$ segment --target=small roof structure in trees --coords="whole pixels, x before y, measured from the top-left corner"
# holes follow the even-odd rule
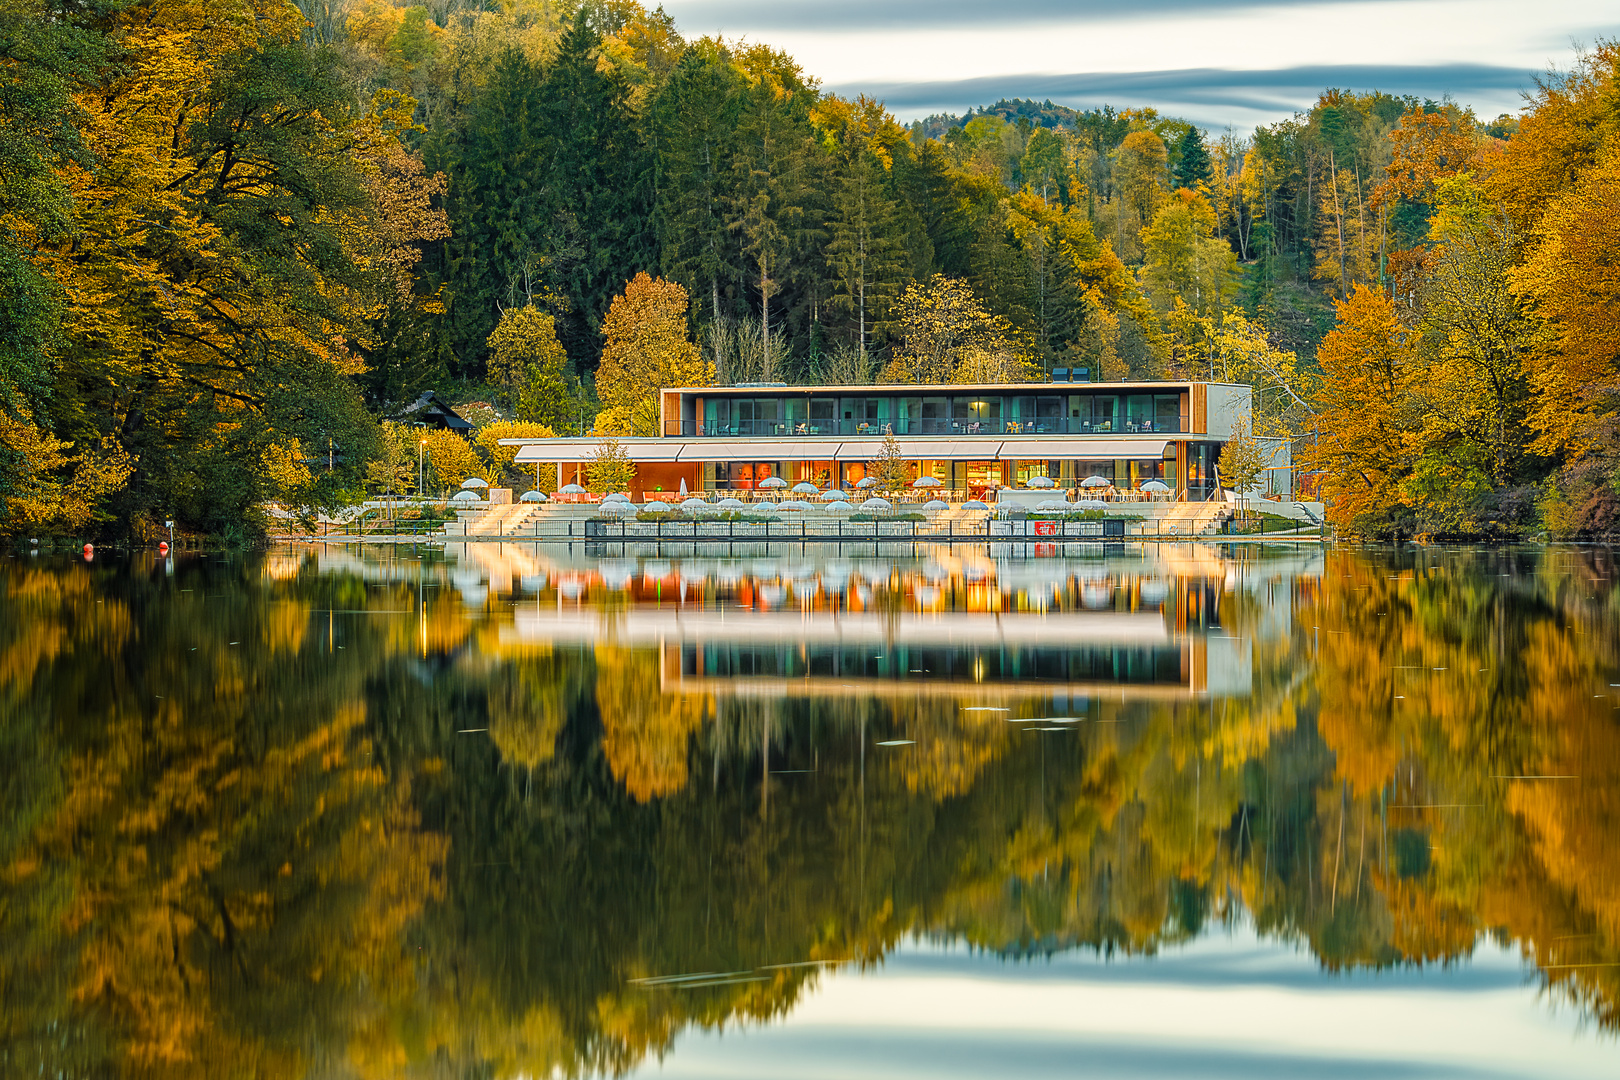
[[[449,429],[465,436],[473,432],[473,425],[462,418],[433,391],[429,390],[421,394],[415,402],[399,411],[392,419],[407,423],[420,424],[436,429]]]

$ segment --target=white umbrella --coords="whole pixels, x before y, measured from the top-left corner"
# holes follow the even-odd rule
[[[1165,484],[1157,480],[1151,480],[1141,485],[1141,491],[1157,494],[1164,494],[1169,493],[1171,489]]]
[[[819,489],[813,484],[806,482],[800,482],[792,487],[792,492],[796,494],[806,494],[813,495],[819,493]]]
[[[949,509],[949,504],[944,500],[931,500],[923,504],[922,509],[926,511],[941,511]]]
[[[984,501],[974,499],[966,501],[963,505],[963,509],[980,510],[988,510],[989,506]]]
[[[750,512],[768,514],[775,513],[778,509],[777,504],[768,502],[757,504],[750,508]]]
[[[825,508],[828,513],[839,514],[846,514],[853,513],[854,509],[852,505],[848,502],[834,502]]]
[[[875,497],[866,500],[860,504],[860,509],[877,511],[879,510],[886,511],[892,509],[892,504],[887,500]]]
[[[848,500],[849,496],[847,492],[835,488],[821,492],[820,498],[825,501],[841,501]]]
[[[862,489],[868,489],[875,486],[877,482],[875,478],[869,476],[863,478],[855,484],[856,487]]]
[[[942,482],[938,479],[932,476],[920,476],[912,484],[912,488],[932,488],[941,486]]]
[[[586,489],[578,484],[571,483],[559,489],[559,494],[576,495],[586,494]]]
[[[548,501],[545,494],[537,490],[532,490],[524,493],[520,498],[520,502],[527,503],[542,503]]]
[[[480,497],[476,492],[469,490],[465,490],[459,492],[453,496],[451,501],[463,503],[467,503],[480,501]]]
[[[1164,602],[1169,594],[1168,584],[1159,580],[1149,580],[1141,582],[1140,589],[1140,598],[1144,603],[1157,604]]]
[[[636,507],[627,501],[616,501],[606,500],[600,506],[601,512],[618,515],[633,515],[638,512]]]
[[[1101,500],[1089,499],[1091,500],[1080,500],[1073,504],[1077,509],[1090,510],[1105,510],[1108,504]]]
[[[771,476],[760,481],[758,486],[763,489],[778,489],[788,487],[788,482],[780,476]]]
[[[612,492],[604,496],[603,501],[630,501],[624,493]]]
[[[1071,505],[1065,500],[1046,500],[1038,504],[1036,509],[1042,511],[1066,511],[1071,509]]]
[[[811,509],[810,504],[797,500],[788,500],[776,504],[777,509],[784,511],[803,511]]]
[[[1093,475],[1082,480],[1080,486],[1086,488],[1102,488],[1112,486],[1112,481],[1099,475]]]
[[[721,508],[728,509],[741,509],[745,504],[740,500],[732,497],[728,497],[720,500],[716,505]]]
[[[709,504],[702,499],[694,497],[690,497],[683,500],[680,505],[683,510],[690,511],[695,511],[707,509]]]
[[[485,480],[477,477],[471,477],[466,480],[460,485],[463,490],[480,489],[488,488],[489,486]]]
[[[684,500],[688,494],[687,482],[683,476],[680,481],[679,492],[679,497]]]
[[[661,501],[655,501],[644,504],[643,510],[650,512],[668,512],[671,508],[669,505]]]
[[[1050,477],[1042,475],[1033,477],[1027,481],[1026,486],[1030,488],[1041,489],[1050,489],[1055,487],[1055,483]]]

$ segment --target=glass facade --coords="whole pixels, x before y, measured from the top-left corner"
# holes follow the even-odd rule
[[[904,394],[903,389],[836,398],[799,394],[763,395],[759,392],[704,395],[700,420],[669,420],[664,434],[707,437],[926,435],[951,435],[1177,433],[1186,429],[1184,393],[1053,393],[1053,384],[1041,384],[1026,395],[973,394],[921,396]]]

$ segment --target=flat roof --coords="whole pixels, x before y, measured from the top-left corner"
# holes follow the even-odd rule
[[[846,392],[903,392],[917,394],[961,392],[1027,392],[1043,388],[1050,389],[1057,388],[1072,392],[1078,390],[1115,389],[1144,391],[1156,388],[1181,388],[1195,385],[1218,386],[1247,386],[1247,384],[1191,379],[1183,380],[1065,383],[1061,382],[1041,382],[986,384],[910,384],[900,383],[821,385],[759,385],[662,388],[661,393],[697,394],[719,391],[745,391],[817,394],[834,394]]]
[[[1054,435],[937,437],[895,435],[909,460],[1106,459],[1159,458],[1172,441],[1210,441],[1210,435],[1147,433],[1134,437],[1117,433],[1097,436]],[[634,462],[870,459],[877,456],[884,440],[875,438],[825,437],[617,437],[622,450]],[[588,462],[595,459],[606,437],[512,438],[498,440],[501,445],[519,446],[515,464]]]

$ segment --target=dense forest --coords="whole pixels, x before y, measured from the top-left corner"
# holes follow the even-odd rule
[[[387,419],[428,388],[522,430],[643,433],[658,382],[1041,379],[1052,366],[1087,367],[1094,378],[1211,377],[1254,385],[1259,433],[1301,440],[1339,527],[1366,535],[1603,535],[1620,528],[1614,273],[1618,49],[1603,43],[1542,83],[1521,114],[1485,122],[1462,105],[1373,92],[1325,91],[1309,111],[1250,133],[1212,134],[1150,108],[1080,110],[1022,100],[904,126],[875,101],[829,95],[788,56],[766,44],[683,38],[669,17],[628,0],[444,0],[409,7],[385,0],[2,0],[0,25],[0,531],[147,536],[169,516],[191,531],[251,537],[265,500],[331,508],[415,481],[414,454]],[[501,469],[490,438],[466,466]]]

